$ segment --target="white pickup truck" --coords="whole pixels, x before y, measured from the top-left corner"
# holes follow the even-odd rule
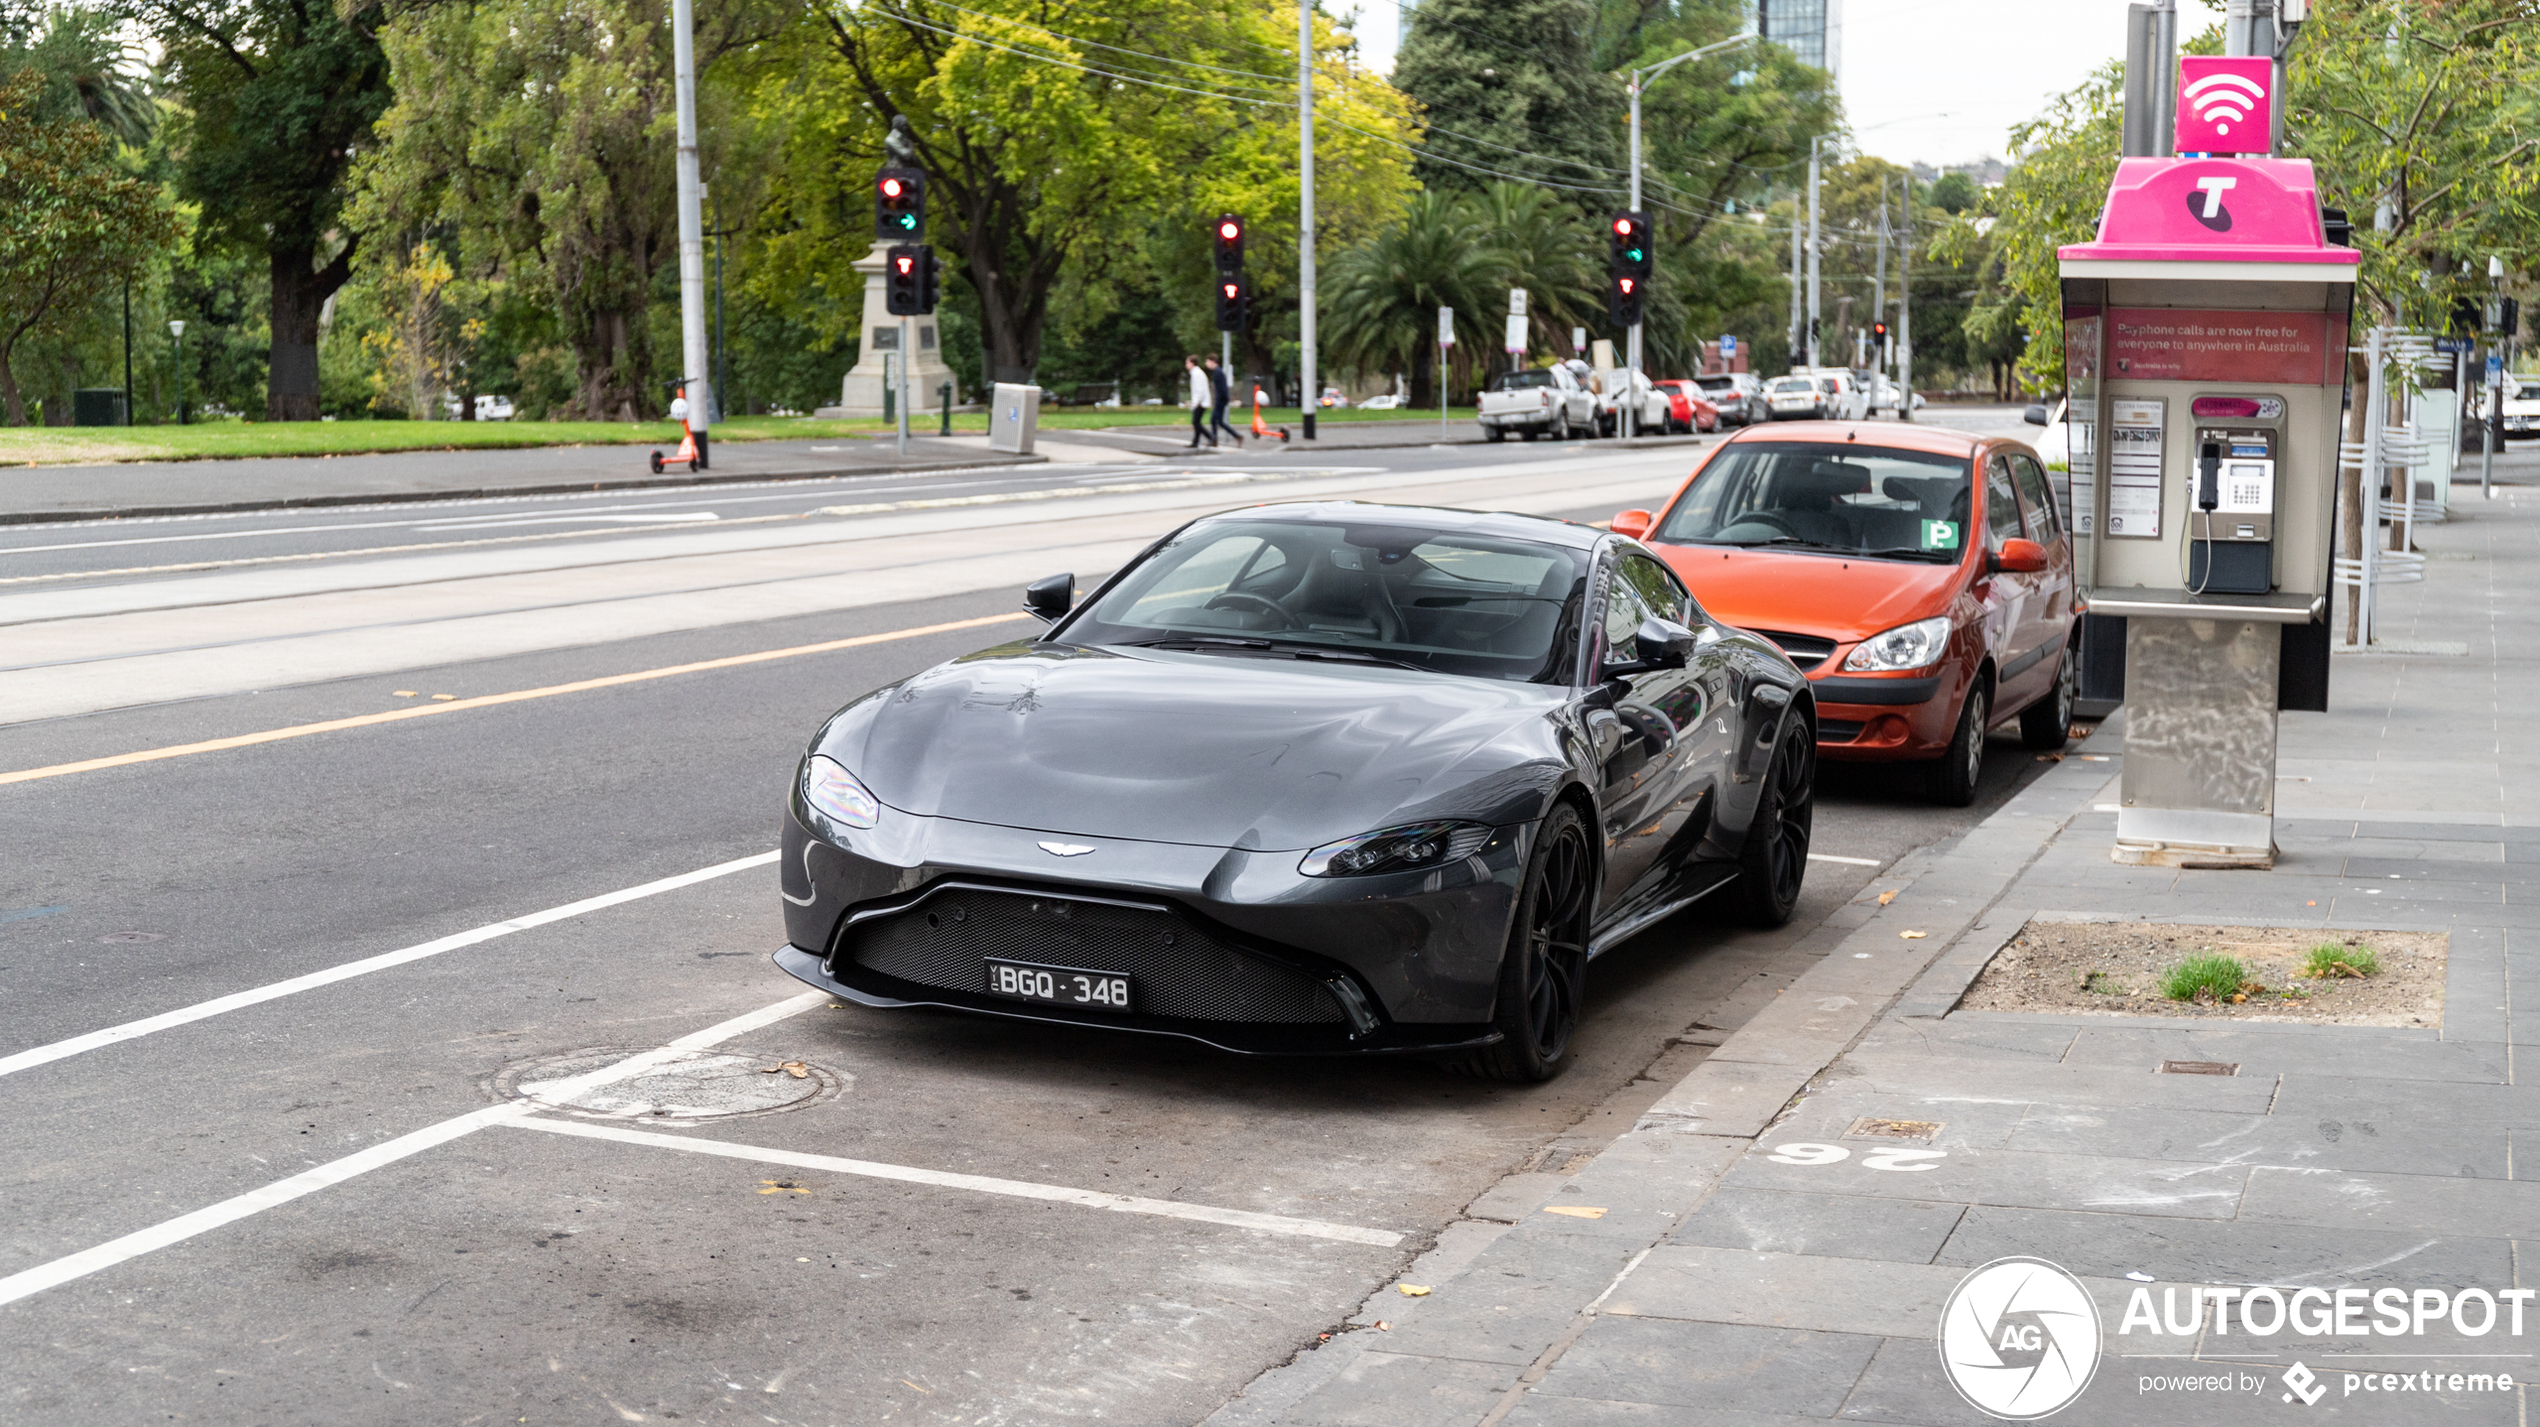
[[[1578,374],[1565,365],[1551,368],[1510,371],[1497,378],[1479,397],[1477,420],[1487,441],[1502,442],[1512,430],[1529,442],[1544,434],[1556,440],[1593,433],[1597,417],[1597,398]]]

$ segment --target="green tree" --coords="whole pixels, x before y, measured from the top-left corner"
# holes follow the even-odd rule
[[[349,167],[389,100],[387,65],[375,35],[385,16],[384,0],[310,4],[300,0],[125,0],[129,13],[166,45],[168,70],[186,105],[177,141],[179,193],[200,209],[204,237],[265,256],[270,322],[265,411],[269,420],[314,420],[320,414],[319,327],[324,304],[350,277],[357,238],[343,223]]]
[[[176,221],[155,187],[124,175],[115,164],[107,134],[83,118],[42,120],[37,107],[45,77],[24,71],[0,85],[0,212],[10,216],[0,227],[0,296],[0,410],[11,425],[25,423],[25,404],[11,361],[27,337],[57,331],[176,239]]]
[[[1434,405],[1437,316],[1440,306],[1453,308],[1458,355],[1494,349],[1501,334],[1496,330],[1514,255],[1491,245],[1487,220],[1466,196],[1430,190],[1414,196],[1397,222],[1370,240],[1345,250],[1332,261],[1320,293],[1325,352],[1337,367],[1362,371],[1410,373],[1410,402],[1415,406]]]
[[[1429,132],[1416,174],[1427,185],[1472,189],[1497,170],[1562,185],[1591,203],[1619,189],[1624,92],[1613,76],[1594,67],[1590,37],[1598,16],[1590,0],[1427,0],[1406,12],[1410,24],[1392,72],[1393,84],[1415,103]]]

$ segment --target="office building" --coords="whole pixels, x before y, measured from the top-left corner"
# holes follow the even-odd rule
[[[1785,46],[1803,63],[1826,70],[1840,78],[1842,14],[1842,0],[1757,0],[1755,8],[1756,27],[1760,37]]]

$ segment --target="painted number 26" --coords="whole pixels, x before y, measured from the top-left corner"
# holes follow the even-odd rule
[[[1861,1163],[1867,1169],[1903,1172],[1925,1171],[1936,1167],[1931,1162],[1947,1157],[1946,1151],[1877,1147],[1864,1151]],[[1834,1164],[1850,1158],[1851,1150],[1841,1145],[1801,1142],[1778,1146],[1768,1157],[1772,1162],[1804,1166],[1821,1166]]]

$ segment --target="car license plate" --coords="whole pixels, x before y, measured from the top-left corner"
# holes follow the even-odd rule
[[[1131,1010],[1131,978],[1115,973],[1064,968],[988,959],[986,965],[989,992],[1000,997],[1038,1003],[1120,1013]]]

